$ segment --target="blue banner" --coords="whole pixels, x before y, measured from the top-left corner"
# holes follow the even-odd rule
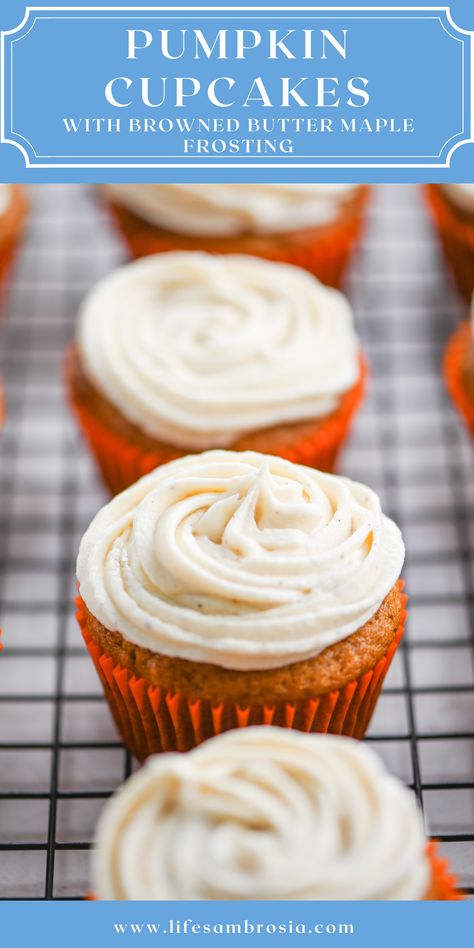
[[[24,170],[50,172],[32,180],[59,180],[58,170],[68,170],[65,180],[81,180],[84,172],[91,178],[131,180],[141,171],[146,180],[216,180],[248,180],[249,173],[257,180],[303,180],[385,178],[404,172],[404,180],[449,178],[459,152],[474,155],[474,11],[471,3],[471,22],[457,22],[449,6],[349,5],[236,7],[228,5],[159,6],[30,6],[15,24],[2,32],[2,95],[1,151],[17,149]]]
[[[108,948],[144,944],[186,945],[198,947],[213,944],[241,944],[270,948],[289,943],[344,946],[351,948],[394,948],[428,945],[432,948],[444,948],[455,940],[461,945],[467,943],[474,921],[474,904],[470,902],[369,903],[365,902],[307,902],[109,902],[3,903],[0,908],[2,944],[13,946],[47,945],[51,948],[83,948],[86,944]]]

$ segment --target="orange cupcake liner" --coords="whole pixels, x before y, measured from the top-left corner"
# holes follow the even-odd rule
[[[69,354],[66,360],[66,383],[70,403],[84,438],[96,461],[105,484],[112,494],[119,493],[144,475],[161,465],[189,453],[169,445],[161,444],[152,451],[144,449],[141,445],[128,441],[122,433],[113,429],[93,413],[84,399],[77,393],[72,380]],[[365,394],[368,372],[365,360],[361,359],[361,373],[358,381],[352,389],[343,395],[336,411],[319,423],[303,437],[292,435],[291,428],[276,429],[251,435],[230,446],[234,450],[252,450],[283,457],[293,462],[330,472],[334,470],[340,452],[350,432],[353,420]]]
[[[432,875],[429,898],[425,900],[436,901],[457,901],[465,899],[465,895],[458,888],[458,879],[450,870],[449,861],[439,856],[438,849],[438,843],[434,840],[427,843],[426,853],[431,867],[431,871]],[[97,900],[93,893],[87,893],[84,897],[85,900]]]
[[[465,895],[458,887],[458,878],[451,872],[449,861],[439,855],[437,841],[433,840],[427,844],[427,855],[431,865],[432,871],[432,892],[429,897],[429,901],[457,901],[465,899]]]
[[[444,374],[446,386],[455,406],[463,418],[470,432],[474,437],[474,403],[465,387],[463,376],[463,364],[466,353],[473,344],[470,321],[464,321],[456,331],[449,342],[445,352],[444,361]]]
[[[277,702],[272,704],[241,706],[232,701],[223,701],[216,705],[207,700],[191,698],[183,694],[158,687],[135,675],[119,663],[93,640],[88,630],[84,603],[80,595],[77,600],[77,620],[91,657],[104,689],[105,695],[122,740],[130,752],[141,761],[154,754],[170,751],[187,751],[212,737],[231,729],[257,725],[274,725],[306,732],[339,734],[359,739],[363,738],[369,724],[384,680],[404,631],[407,597],[403,594],[403,610],[399,628],[385,655],[369,671],[337,690],[295,703]]]
[[[436,185],[426,185],[427,198],[431,213],[438,230],[445,256],[451,268],[458,287],[463,296],[470,301],[474,290],[474,215],[470,218],[457,209],[444,194],[441,188]]]
[[[271,261],[295,265],[308,270],[324,283],[337,287],[341,285],[349,264],[362,236],[364,228],[364,213],[368,192],[360,200],[356,210],[342,215],[339,220],[324,227],[299,230],[290,235],[253,239],[239,238],[196,238],[177,235],[154,227],[119,205],[105,200],[107,205],[131,255],[136,258],[158,253],[182,250],[199,250],[220,254],[235,254],[248,253]]]
[[[12,266],[17,248],[17,239],[13,240],[10,240],[7,245],[0,246],[0,276],[1,292],[3,292]]]
[[[0,296],[3,296],[7,287],[8,279],[16,254],[27,211],[27,201],[22,187],[18,185],[12,185],[13,194],[11,206],[6,213],[4,221],[5,231],[0,238]]]

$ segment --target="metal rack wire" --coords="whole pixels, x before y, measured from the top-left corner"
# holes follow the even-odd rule
[[[80,442],[62,393],[61,363],[79,301],[90,285],[122,260],[122,250],[91,189],[56,185],[32,187],[32,214],[27,238],[17,264],[0,333],[0,370],[7,388],[8,416],[0,446],[0,615],[5,647],[0,660],[0,898],[81,898],[88,887],[88,851],[97,816],[106,798],[134,766],[116,736],[98,681],[80,640],[74,618],[74,562],[80,536],[104,498],[91,463]],[[370,395],[343,460],[342,471],[373,486],[404,531],[408,552],[405,574],[410,598],[409,629],[390,673],[368,737],[393,771],[414,788],[425,811],[430,832],[437,837],[469,892],[474,894],[474,459],[471,446],[444,392],[439,365],[445,340],[463,313],[440,261],[427,216],[414,186],[379,187],[365,244],[351,275],[349,290],[372,371]]]

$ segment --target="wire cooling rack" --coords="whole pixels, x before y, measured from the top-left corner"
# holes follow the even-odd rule
[[[16,265],[0,335],[0,369],[7,387],[8,418],[0,444],[0,611],[5,647],[0,660],[0,898],[80,899],[89,887],[89,848],[97,817],[109,793],[132,772],[132,761],[118,740],[93,667],[84,649],[74,618],[74,560],[81,535],[105,497],[63,398],[61,367],[64,350],[72,334],[78,305],[89,286],[123,260],[122,249],[91,188],[53,185],[31,188],[32,212],[26,241]],[[474,459],[472,448],[444,392],[440,368],[443,345],[463,313],[442,264],[420,196],[414,186],[380,186],[372,209],[369,232],[348,284],[360,331],[372,368],[370,394],[342,463],[342,471],[373,486],[404,531],[408,552],[405,574],[410,600],[409,627],[388,678],[368,738],[392,770],[414,788],[423,807],[429,832],[438,838],[468,891],[474,894]]]

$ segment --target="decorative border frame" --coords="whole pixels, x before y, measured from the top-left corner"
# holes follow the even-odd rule
[[[401,169],[450,169],[453,154],[465,144],[474,144],[474,32],[459,27],[452,17],[450,7],[362,6],[355,7],[333,6],[177,6],[103,6],[97,7],[79,6],[75,7],[27,6],[23,20],[15,28],[0,32],[1,86],[0,115],[0,144],[11,144],[23,154],[26,168],[49,169],[176,169],[272,169]],[[109,160],[98,160],[99,156],[88,156],[76,163],[72,161],[32,161],[29,152],[19,141],[7,136],[13,134],[24,141],[35,157],[57,159],[69,156],[37,156],[31,142],[12,128],[6,131],[6,63],[5,56],[6,38],[21,32],[33,16],[29,30],[11,42],[11,46],[29,34],[42,13],[49,13],[48,19],[70,19],[61,13],[109,14],[198,13],[226,14],[244,12],[277,13],[340,14],[367,13],[371,16],[353,17],[357,19],[386,19],[390,17],[373,14],[402,14],[396,19],[411,19],[418,13],[421,19],[438,19],[445,32],[463,45],[463,127],[457,135],[470,135],[455,143],[443,161],[437,160],[454,136],[446,141],[433,161],[424,162],[414,161],[415,156],[411,156],[411,161],[397,160],[390,164],[390,158],[377,161],[373,159],[364,164],[364,155],[357,162],[354,156],[348,156],[348,160],[338,161],[341,156],[334,156],[334,160],[311,158],[281,161],[248,161],[244,155],[240,161],[224,162],[187,160],[184,155],[179,162],[170,161],[166,155],[160,160],[151,160],[144,155],[144,160],[127,161],[130,156],[115,156]],[[456,35],[470,37],[471,70],[468,78],[470,98],[469,128],[465,128],[466,69],[465,64],[466,41]],[[13,62],[10,58],[10,117],[13,117]],[[89,157],[98,157],[95,162],[88,161]],[[97,16],[84,17],[93,19]]]

